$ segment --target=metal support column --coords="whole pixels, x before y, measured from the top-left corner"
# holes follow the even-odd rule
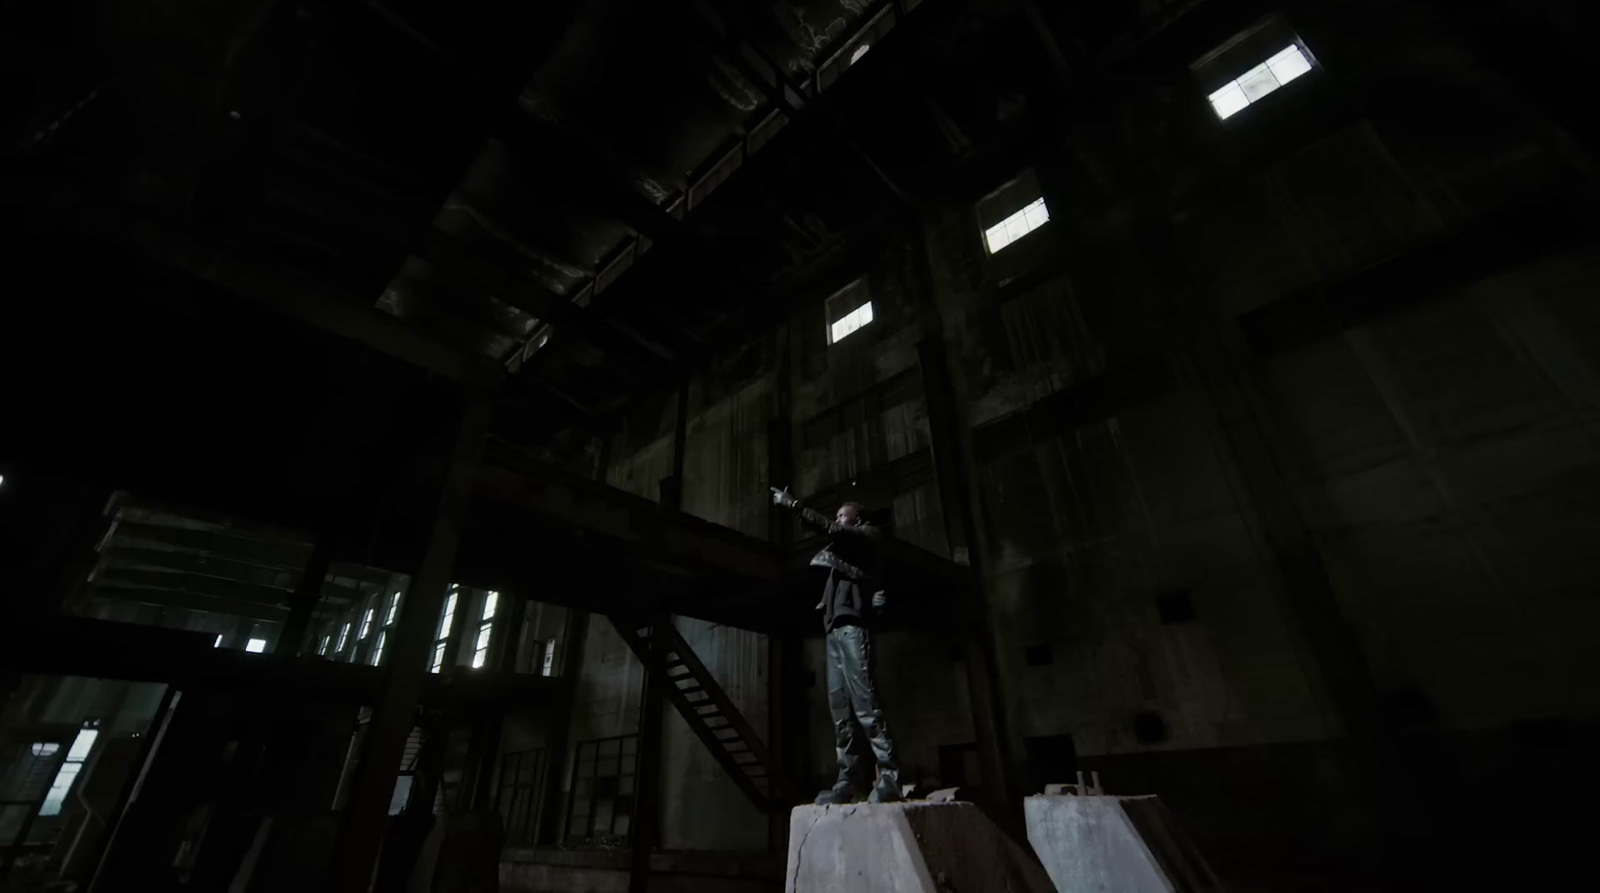
[[[672,475],[661,483],[660,502],[663,507],[676,511],[682,511],[684,465],[686,448],[690,379],[686,376],[680,384],[678,393],[674,437]]]
[[[549,750],[550,759],[545,782],[546,787],[538,840],[541,845],[560,844],[564,812],[566,772],[572,747],[571,734],[571,720],[577,684],[581,672],[590,615],[583,611],[572,611],[564,632],[567,639],[560,664],[564,684],[562,697],[552,710],[554,721]]]
[[[649,656],[643,677],[638,764],[636,773],[634,810],[629,829],[631,856],[629,892],[634,893],[648,893],[650,882],[650,858],[658,839],[660,804],[660,769],[664,714],[666,675],[663,636],[651,635],[649,642]],[[651,624],[670,624],[669,616],[657,614]]]
[[[474,727],[470,744],[468,765],[473,775],[463,781],[470,787],[465,799],[471,811],[480,812],[492,809],[494,805],[495,771],[499,758],[505,711],[491,708],[481,716]],[[501,592],[501,604],[506,606],[497,617],[486,668],[497,673],[507,683],[514,673],[528,599],[509,592]]]
[[[289,659],[298,655],[305,644],[304,639],[322,592],[322,587],[332,564],[332,554],[325,537],[319,537],[291,600],[290,612],[278,637],[273,653],[276,658]]]
[[[329,875],[328,888],[339,893],[364,893],[370,884],[386,824],[385,819],[407,737],[413,728],[415,709],[427,671],[434,627],[440,615],[474,483],[474,473],[492,413],[491,395],[482,391],[468,394],[446,475],[432,533],[419,571],[403,603],[389,660],[350,801],[341,818],[337,855]]]
[[[952,554],[957,556],[964,547],[969,560],[971,582],[957,600],[961,608],[960,627],[966,631],[965,651],[969,695],[979,753],[984,766],[985,786],[995,804],[1005,804],[996,816],[1009,815],[1020,801],[1005,731],[1004,706],[987,609],[983,595],[985,579],[981,552],[976,543],[976,529],[962,440],[964,431],[955,407],[943,338],[927,337],[917,345],[929,425],[936,478],[942,502],[946,531]]]

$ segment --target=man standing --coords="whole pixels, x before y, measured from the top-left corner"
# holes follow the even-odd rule
[[[804,506],[785,489],[771,488],[775,504],[793,510],[804,521],[827,531],[831,542],[810,561],[811,565],[826,568],[828,574],[819,608],[823,611],[830,710],[833,718],[839,774],[835,786],[816,797],[817,804],[849,804],[870,787],[869,803],[891,802],[902,799],[893,742],[885,722],[873,675],[871,637],[866,625],[874,609],[882,609],[886,599],[878,584],[878,550],[881,532],[863,519],[861,505],[849,501],[838,507],[834,520]],[[879,770],[876,784],[871,783],[863,739],[869,741]]]

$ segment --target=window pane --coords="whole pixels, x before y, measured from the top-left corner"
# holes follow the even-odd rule
[[[437,673],[442,669],[446,645],[442,642],[436,644],[431,665],[431,671]]]
[[[1210,95],[1210,100],[1220,118],[1226,119],[1246,107],[1249,103],[1242,89],[1237,82],[1232,82],[1225,87]]]
[[[1253,103],[1279,88],[1279,82],[1264,62],[1239,77],[1237,82],[1244,92],[1247,99]]]
[[[413,776],[407,775],[398,776],[392,794],[388,814],[392,816],[400,814],[408,802],[413,782]]]
[[[42,804],[39,812],[39,816],[52,816],[59,815],[72,784],[82,767],[82,762],[67,762],[62,765],[51,785]]]
[[[1268,60],[1267,65],[1281,85],[1287,83],[1311,70],[1311,65],[1297,45],[1291,45]]]
[[[873,317],[871,301],[848,313],[835,322],[830,327],[830,342],[836,343],[872,321]]]
[[[402,594],[397,592],[393,596],[390,601],[390,605],[388,611],[385,621],[385,625],[392,625],[397,618],[398,611]]]
[[[985,236],[990,253],[996,253],[1048,221],[1049,215],[1044,199],[1040,197],[1026,205],[986,231]]]
[[[248,640],[245,650],[248,653],[263,653],[267,644],[266,639],[252,638]]]
[[[87,758],[98,735],[98,730],[89,728],[79,730],[66,756],[66,760],[81,762]]]
[[[486,596],[482,615],[482,619],[487,620],[494,617],[497,605],[498,597],[498,592],[494,591],[489,591]]]

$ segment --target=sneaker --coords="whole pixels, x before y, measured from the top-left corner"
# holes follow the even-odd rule
[[[902,800],[902,794],[897,775],[892,773],[883,773],[872,790],[868,799],[868,803],[890,803]]]
[[[832,788],[819,793],[814,802],[818,805],[841,805],[853,802],[858,798],[854,785],[847,781],[840,781]]]

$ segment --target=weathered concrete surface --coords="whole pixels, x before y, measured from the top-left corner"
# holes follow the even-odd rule
[[[1093,890],[1117,893],[1176,893],[1180,891],[1218,891],[1222,887],[1174,819],[1155,796],[1132,797],[1036,795],[1024,800],[1028,838],[1058,891],[1062,893],[1088,893]]]
[[[963,802],[935,803],[921,801],[882,805],[798,806],[791,813],[785,893],[926,893],[1000,893],[1004,891],[1048,893],[1051,881],[1034,856],[1006,838],[974,804]]]

